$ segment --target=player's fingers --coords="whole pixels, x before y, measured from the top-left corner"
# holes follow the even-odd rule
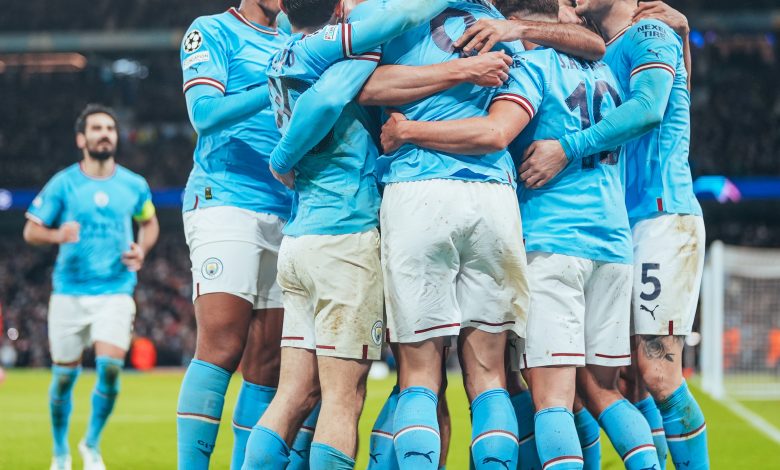
[[[482,44],[484,43],[491,33],[490,29],[486,28],[478,33],[475,37],[470,40],[469,42],[463,49],[465,53],[469,53],[473,50],[482,51]]]
[[[502,51],[501,52],[502,58],[508,67],[510,67],[513,63],[513,59],[507,54]]]
[[[476,23],[466,30],[460,38],[456,40],[453,44],[455,48],[461,48],[468,43],[470,39],[480,32],[484,25],[481,21],[477,21]]]
[[[524,181],[525,186],[528,188],[532,189],[536,186],[540,179],[540,177],[538,174],[534,174]]]
[[[499,75],[500,82],[499,85],[500,85],[504,83],[509,79],[509,75],[505,72],[500,72]]]
[[[485,42],[480,49],[480,53],[486,53],[491,51],[495,45],[499,42],[499,38],[497,34],[494,34],[486,39]]]

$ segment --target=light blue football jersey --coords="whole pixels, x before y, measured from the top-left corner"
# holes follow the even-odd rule
[[[632,243],[622,184],[621,149],[615,150],[586,157],[569,165],[541,189],[528,189],[522,184],[518,188],[526,250],[554,253],[606,262],[632,263]],[[495,99],[512,101],[522,107],[532,118],[529,124],[512,144],[509,149],[520,164],[524,151],[533,141],[555,139],[587,128],[599,121],[622,102],[620,88],[609,67],[603,62],[590,62],[575,58],[551,49],[541,48],[516,55],[509,79]]]
[[[352,100],[343,110],[335,125],[324,139],[295,164],[295,192],[291,217],[283,231],[288,236],[317,235],[332,235],[363,232],[377,227],[380,201],[375,174],[375,163],[378,155],[377,144],[369,130],[376,127],[375,121],[364,108]],[[294,111],[297,119],[308,114],[307,110],[295,107],[301,95],[311,88],[324,96],[335,94],[351,99],[357,95],[378,64],[381,54],[378,48],[361,54],[352,54],[346,40],[352,33],[348,23],[327,26],[312,35],[294,34],[283,48],[275,54],[267,72],[272,105],[276,113],[276,123],[285,135]],[[357,9],[350,17],[352,21],[362,10],[366,15],[371,13],[368,8]],[[339,58],[345,59],[333,64]]]
[[[663,212],[670,213],[701,215],[702,211],[693,191],[691,172],[688,160],[690,143],[690,96],[687,86],[687,74],[684,63],[682,39],[663,22],[655,20],[642,20],[623,31],[607,43],[607,51],[604,60],[610,65],[624,93],[629,94],[631,77],[647,69],[662,69],[674,75],[674,83],[663,120],[660,126],[626,145],[626,203],[632,224]]]
[[[454,179],[474,181],[492,181],[511,184],[515,184],[516,171],[508,151],[501,151],[482,156],[465,155],[435,151],[410,144],[405,144],[392,153],[381,156],[377,165],[380,180],[382,184],[433,179]],[[480,19],[503,19],[501,13],[487,0],[472,0],[455,3],[428,23],[409,31],[385,44],[383,50],[382,64],[398,64],[414,66],[427,65],[445,62],[460,57],[461,53],[453,47],[453,42],[459,38],[468,26]],[[423,121],[453,120],[484,116],[497,89],[480,87],[472,84],[465,83],[421,100],[397,108],[410,120]],[[523,49],[519,42],[502,44],[496,47],[505,49],[510,55]]]
[[[154,214],[150,189],[144,178],[116,164],[114,175],[101,179],[90,177],[81,170],[80,164],[74,164],[59,172],[47,183],[28,209],[27,217],[47,227],[56,228],[67,221],[80,223],[80,238],[77,243],[61,244],[53,273],[53,292],[57,294],[80,295],[132,294],[137,281],[135,273],[129,271],[121,261],[122,253],[128,251],[133,240],[132,220],[146,221]]]
[[[183,211],[216,206],[229,206],[276,215],[285,220],[289,218],[292,195],[284,186],[273,178],[268,168],[269,156],[280,137],[274,121],[273,111],[270,107],[249,118],[223,129],[204,135],[199,135],[194,153],[194,164],[185,189],[183,204]],[[265,71],[271,57],[286,42],[287,34],[248,21],[235,7],[225,13],[197,18],[185,34],[181,48],[181,63],[183,71],[184,92],[195,86],[211,86],[226,95],[242,93],[266,83]]]

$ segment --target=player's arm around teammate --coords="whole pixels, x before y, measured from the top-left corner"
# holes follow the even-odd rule
[[[548,22],[542,21],[532,21],[509,14],[507,20],[481,19],[465,31],[462,37],[456,41],[455,47],[462,49],[465,54],[469,54],[473,52],[485,53],[492,50],[495,45],[501,42],[509,42],[517,40],[521,40],[548,47],[588,60],[599,60],[604,56],[605,50],[604,41],[596,34],[584,27],[580,21],[569,23],[562,21],[552,25]],[[496,7],[502,11],[514,11],[523,6],[523,2],[515,0],[495,0]],[[566,18],[563,14],[559,18]]]
[[[584,131],[568,135],[558,141],[544,141],[533,144],[533,153],[523,165],[531,186],[541,186],[570,160],[575,161],[585,154],[629,140],[626,176],[626,201],[633,230],[635,279],[632,307],[635,356],[636,387],[647,386],[652,396],[637,403],[652,426],[661,460],[665,460],[663,449],[667,443],[674,462],[693,468],[709,468],[705,419],[682,376],[683,337],[690,332],[694,317],[704,257],[704,229],[700,207],[693,192],[689,165],[690,105],[683,39],[662,21],[646,18],[632,24],[638,3],[628,0],[589,0],[578,7],[578,11],[587,15],[609,40],[607,58],[629,99],[601,121]],[[634,390],[634,398],[642,396]]]
[[[274,122],[264,73],[268,59],[286,40],[273,27],[279,4],[276,0],[246,1],[224,13],[197,18],[182,39],[181,62],[188,114],[198,136],[193,165],[184,195],[183,214],[186,239],[190,250],[197,335],[195,358],[189,365],[181,386],[177,410],[178,466],[188,470],[207,469],[221,419],[225,392],[233,372],[242,364],[243,383],[233,415],[234,442],[232,468],[240,468],[250,430],[272,398],[278,381],[279,346],[283,313],[280,293],[276,280],[276,263],[284,222],[289,216],[291,196],[267,171],[259,171],[279,137]]]
[[[32,245],[55,244],[60,246],[53,277],[54,288],[49,307],[48,325],[53,377],[49,393],[54,447],[51,469],[70,469],[71,459],[67,441],[71,408],[71,391],[80,371],[81,356],[85,347],[95,344],[97,380],[92,399],[92,409],[87,433],[78,446],[87,470],[105,470],[100,450],[100,439],[119,392],[119,376],[131,339],[135,307],[132,297],[137,272],[142,266],[146,255],[156,242],[159,228],[149,188],[144,179],[117,165],[114,158],[118,142],[117,120],[111,108],[89,104],[78,118],[76,124],[76,144],[82,152],[83,159],[54,176],[33,202],[28,212],[23,234],[25,240]],[[132,240],[132,219],[138,223],[137,243]]]

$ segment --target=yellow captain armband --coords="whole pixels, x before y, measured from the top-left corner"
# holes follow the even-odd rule
[[[145,222],[151,219],[156,213],[156,209],[151,200],[147,200],[143,205],[140,212],[132,217],[135,221],[140,223]]]

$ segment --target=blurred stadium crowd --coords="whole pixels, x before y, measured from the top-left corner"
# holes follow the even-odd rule
[[[7,112],[0,114],[0,188],[39,188],[57,171],[77,159],[72,122],[86,102],[101,102],[116,108],[120,114],[122,139],[118,162],[145,176],[153,188],[182,187],[187,180],[195,138],[187,117],[181,86],[181,74],[177,50],[125,53],[85,53],[87,65],[82,71],[62,73],[33,73],[23,67],[0,68],[0,101]],[[775,82],[780,74],[780,49],[773,34],[722,34],[694,32],[693,123],[691,162],[694,177],[711,174],[732,176],[780,176],[780,90]],[[135,333],[151,339],[157,347],[159,365],[185,364],[194,352],[195,336],[188,254],[180,227],[169,223],[140,275],[136,297],[138,308]],[[21,366],[42,366],[48,364],[46,316],[55,248],[37,249],[23,245],[20,225],[18,234],[4,235],[0,250],[0,300],[4,333],[14,328],[19,338],[11,342],[6,333],[0,339],[0,364],[12,362]],[[69,2],[9,2],[0,18],[0,31],[10,31],[185,28],[194,17],[226,7],[233,2],[139,0],[132,2],[96,0],[87,9],[73,8]],[[780,246],[780,231],[768,226],[766,220],[748,224],[739,219],[708,220],[708,238],[743,245]],[[681,9],[730,9],[741,4],[724,0],[669,2]],[[773,7],[776,0],[755,0],[750,7]],[[171,212],[166,217],[173,220],[179,216]]]

